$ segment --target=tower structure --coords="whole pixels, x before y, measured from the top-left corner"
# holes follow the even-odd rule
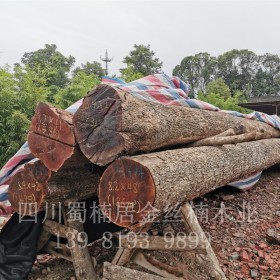
[[[114,59],[112,58],[109,59],[107,49],[105,53],[105,58],[102,58],[102,56],[100,57],[101,61],[105,62],[105,74],[108,75],[108,63],[112,61]]]

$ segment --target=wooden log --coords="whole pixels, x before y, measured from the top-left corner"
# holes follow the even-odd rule
[[[172,237],[153,236],[133,235],[120,235],[119,243],[121,247],[142,249],[149,250],[156,250],[179,251],[194,251],[200,254],[205,254],[206,245],[202,242],[203,240],[199,235],[195,236],[187,236],[179,237],[170,236]]]
[[[72,123],[73,114],[44,103],[39,103],[36,108],[35,113],[32,119],[28,135],[28,142],[30,150],[34,156],[41,160],[50,171],[58,171],[62,166],[83,164],[85,161],[84,157],[77,146]]]
[[[110,264],[109,262],[105,262],[103,265],[103,276],[105,279],[112,280],[117,280],[124,279],[124,276],[126,280],[134,280],[138,279],[145,280],[162,280],[167,279],[160,276],[154,275],[136,270],[132,270],[132,269],[121,266]]]
[[[176,280],[182,279],[182,280],[187,278],[184,277],[184,273],[181,268],[177,267],[171,266],[160,261],[140,251],[136,251],[132,258],[132,261],[137,264],[155,273],[168,279],[178,279]]]
[[[194,234],[199,237],[201,241],[200,245],[204,245],[206,249],[206,254],[203,255],[199,254],[194,255],[196,260],[195,264],[199,270],[202,270],[202,273],[208,275],[209,279],[226,280],[226,278],[219,264],[219,262],[204,232],[201,227],[193,210],[190,204],[188,202],[183,204],[181,208],[181,212],[183,216],[184,222],[185,227],[188,234]]]
[[[262,134],[258,134],[255,132],[249,132],[251,133],[246,133],[238,135],[226,136],[215,136],[199,140],[192,143],[187,147],[191,147],[208,146],[220,146],[228,144],[235,144],[245,142],[253,141],[263,139],[265,139]]]
[[[71,254],[72,260],[75,270],[77,280],[97,280],[99,279],[94,269],[94,265],[92,260],[87,246],[79,241],[79,235],[78,233],[80,233],[84,232],[83,226],[81,222],[74,220],[70,219],[69,213],[65,215],[67,223],[67,226],[78,232],[68,240],[68,244]]]
[[[215,189],[234,181],[247,177],[251,174],[261,171],[275,164],[280,162],[280,139],[267,139],[250,142],[240,143],[236,145],[225,145],[221,147],[208,146],[170,150],[154,153],[122,158],[111,164],[102,175],[99,186],[99,198],[101,209],[114,223],[124,226],[129,226],[136,222],[147,219],[150,219],[149,215],[159,215],[168,205],[174,206],[178,203],[189,201]]]
[[[9,199],[14,210],[23,215],[30,215],[46,208],[53,207],[53,208],[63,204],[67,200],[74,202],[93,196],[97,196],[97,190],[101,171],[99,167],[87,166],[83,166],[72,168],[67,168],[63,169],[58,172],[52,172],[39,160],[25,165],[24,170],[16,174],[11,181],[9,189]]]
[[[112,261],[112,264],[121,265],[123,266],[124,265],[129,262],[134,253],[136,249],[132,247],[133,248],[119,248]],[[145,223],[141,224],[137,224],[131,227],[130,228],[130,232],[138,233],[138,234],[147,232],[151,227],[153,223],[161,218],[161,214],[160,216],[156,217]]]
[[[57,243],[57,242],[52,241],[48,241],[42,249],[43,251],[52,255],[54,255],[60,258],[62,258],[72,262],[71,253],[68,247],[64,244],[59,244],[59,247]]]
[[[160,148],[181,145],[219,134],[230,129],[237,131],[241,130],[245,133],[254,132],[261,133],[266,138],[280,137],[280,132],[274,128],[265,123],[234,116],[224,113],[205,110],[201,110],[180,106],[169,106],[157,103],[148,102],[137,98],[130,94],[122,90],[106,85],[100,85],[86,96],[83,103],[74,115],[73,122],[76,137],[82,152],[93,163],[100,165],[106,165],[122,155],[131,155],[142,152],[149,152]]]

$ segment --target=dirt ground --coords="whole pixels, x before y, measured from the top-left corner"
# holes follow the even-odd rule
[[[250,190],[243,193],[228,187],[221,188],[198,199],[193,202],[193,206],[201,225],[210,238],[212,246],[218,258],[222,268],[227,278],[231,280],[240,279],[269,279],[273,280],[280,279],[280,246],[272,243],[267,239],[267,231],[272,229],[276,232],[280,232],[280,174],[279,170],[271,169],[263,174],[259,182]],[[48,255],[39,255],[37,261],[34,265],[29,280],[38,280],[75,279],[73,267],[71,263],[61,259],[53,258]],[[168,230],[174,234],[183,230],[183,225],[179,218],[174,222],[174,217],[171,219],[165,219],[163,224],[155,225],[149,234],[157,234],[161,235]],[[99,265],[106,261],[111,261],[117,249],[106,249],[96,244],[90,248],[91,254],[95,256]],[[186,266],[189,263],[183,257],[172,252],[163,251],[151,253],[157,258],[171,265],[175,265],[180,262],[185,261]],[[128,264],[129,267],[138,268],[136,265]]]

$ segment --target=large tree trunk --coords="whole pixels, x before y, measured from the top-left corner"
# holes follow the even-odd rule
[[[16,174],[11,181],[9,189],[9,199],[14,210],[20,214],[35,213],[43,209],[48,208],[57,207],[61,203],[63,207],[65,201],[75,202],[92,196],[96,196],[100,177],[101,175],[101,168],[93,166],[93,165],[62,169],[57,172],[52,172],[39,160],[35,162],[26,164],[23,171]]]
[[[273,138],[280,137],[280,132],[267,124],[261,122],[233,116],[225,113],[189,108],[182,106],[170,106],[149,102],[139,99],[124,91],[107,85],[100,85],[94,90],[88,93],[81,106],[75,114],[73,119],[75,134],[80,147],[85,156],[97,165],[105,165],[111,162],[121,155],[131,155],[142,152],[149,152],[164,147],[169,147],[188,143],[219,134],[229,129],[233,129],[235,134],[255,132],[263,138]]]
[[[122,158],[111,164],[102,175],[99,186],[99,199],[103,212],[115,223],[119,225],[128,226],[135,222],[139,221],[148,215],[152,204],[157,210],[155,214],[160,214],[167,205],[173,206],[184,201],[189,201],[215,189],[236,180],[244,178],[256,172],[258,172],[280,162],[280,139],[268,139],[242,143],[235,145],[226,145],[219,147],[208,147],[208,146],[170,150],[148,154]],[[110,210],[108,205],[111,205]]]
[[[79,150],[76,141],[72,122],[73,114],[44,103],[39,103],[36,108],[36,110],[31,123],[28,139],[29,148],[33,155],[41,160],[50,171],[58,171],[62,166],[83,164],[85,162],[85,158]]]

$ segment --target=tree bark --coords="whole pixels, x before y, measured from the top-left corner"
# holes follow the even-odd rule
[[[180,145],[188,143],[219,134],[233,128],[236,134],[254,132],[263,134],[263,138],[273,138],[280,137],[280,132],[267,124],[261,122],[233,116],[225,113],[202,110],[180,106],[165,105],[153,102],[148,102],[135,97],[129,93],[119,89],[106,85],[100,85],[94,90],[88,93],[80,107],[75,114],[73,119],[75,134],[81,150],[84,154],[91,162],[102,166],[112,162],[121,155],[131,155],[142,152],[148,152],[156,150],[163,147],[168,147]]]
[[[9,191],[9,199],[14,210],[23,215],[35,213],[45,208],[56,207],[68,200],[73,202],[93,196],[97,196],[97,190],[101,172],[101,168],[91,166],[83,166],[79,167],[62,169],[58,172],[52,172],[39,160],[32,163],[26,164],[23,171],[15,174],[10,184]]]
[[[139,279],[144,280],[162,280],[167,279],[160,276],[159,276],[136,270],[132,270],[132,269],[121,266],[116,265],[105,262],[103,265],[103,279],[114,280],[126,279],[127,280],[135,280]]]
[[[86,161],[83,155],[79,150],[76,141],[72,122],[73,114],[44,103],[39,103],[33,116],[28,136],[28,142],[30,150],[34,156],[41,160],[50,171],[58,171],[61,167],[67,165],[65,164],[72,165],[82,164]]]
[[[147,214],[155,215],[160,214],[168,205],[174,206],[185,201],[189,201],[215,189],[236,180],[247,177],[251,174],[261,171],[271,166],[280,162],[280,139],[267,139],[250,142],[240,143],[236,145],[226,145],[221,147],[205,146],[201,147],[185,148],[129,157],[125,157],[118,160],[111,164],[102,175],[99,186],[99,199],[102,210],[114,223],[124,226],[129,226],[136,222],[149,218]],[[111,205],[110,210],[108,205]]]

